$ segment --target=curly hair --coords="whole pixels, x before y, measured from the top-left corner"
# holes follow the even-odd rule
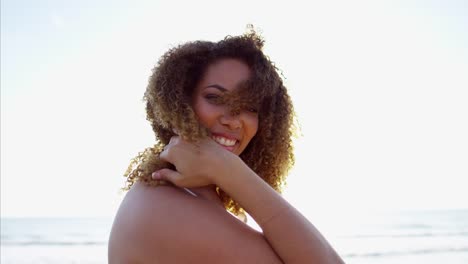
[[[262,51],[264,40],[251,27],[248,32],[238,36],[228,36],[218,42],[199,41],[189,42],[170,49],[162,56],[153,70],[143,99],[146,103],[146,113],[156,137],[156,144],[140,153],[132,160],[124,176],[127,177],[127,185],[124,190],[130,189],[134,182],[139,181],[151,186],[155,186],[164,183],[151,178],[152,172],[171,165],[160,160],[159,155],[176,131],[182,137],[188,140],[195,141],[209,135],[209,131],[199,123],[191,105],[191,99],[195,86],[201,79],[208,66],[214,62],[226,58],[237,59],[247,64],[252,73],[243,90],[242,98],[249,101],[258,103],[258,112],[259,124],[257,132],[244,151],[240,154],[240,158],[267,183],[278,192],[283,188],[289,169],[294,165],[294,157],[292,139],[295,130],[293,105],[281,78],[278,74],[279,70]],[[217,192],[226,209],[236,215],[242,214],[243,210],[240,205],[229,197],[224,191],[217,188]]]

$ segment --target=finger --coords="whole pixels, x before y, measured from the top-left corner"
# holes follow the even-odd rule
[[[152,173],[152,178],[156,180],[165,180],[177,185],[177,182],[181,179],[181,175],[179,172],[169,169],[162,169]]]
[[[178,142],[180,137],[176,135],[177,136],[172,136],[170,140],[168,145],[174,144],[178,144],[176,143]]]
[[[169,156],[169,152],[168,149],[170,148],[169,145],[166,145],[163,150],[159,155],[159,158],[164,161],[171,163]]]
[[[172,156],[175,156],[170,153],[174,154],[172,149],[173,148],[177,146],[180,142],[180,137],[178,136],[172,136],[168,144],[163,147],[163,151],[159,154],[160,159],[161,159],[164,161],[171,163],[173,163],[174,159],[173,161]]]

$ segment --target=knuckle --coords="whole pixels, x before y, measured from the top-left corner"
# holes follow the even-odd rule
[[[172,136],[169,141],[168,145],[174,144],[175,142],[175,138],[176,137]]]
[[[172,156],[170,148],[169,148],[165,150],[159,154],[159,158],[165,161],[170,162],[171,160],[171,156]]]
[[[178,136],[175,136],[171,137],[171,142],[175,143],[175,144],[179,143],[180,139]]]
[[[167,155],[167,149],[165,149],[159,153],[159,155],[162,159],[163,158]]]

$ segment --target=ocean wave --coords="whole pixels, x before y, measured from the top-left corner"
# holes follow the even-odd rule
[[[397,228],[408,229],[430,229],[435,228],[431,225],[425,224],[403,224],[399,225],[396,225]]]
[[[55,241],[2,241],[1,245],[4,246],[38,246],[36,245],[45,246],[85,246],[102,245],[106,245],[108,241]]]
[[[353,258],[376,257],[388,257],[393,256],[416,255],[428,254],[443,253],[467,252],[468,252],[468,247],[461,247],[459,248],[447,248],[425,249],[420,249],[401,251],[394,251],[376,252],[354,253],[350,253],[342,255],[342,257],[347,258]]]
[[[398,238],[419,237],[461,237],[468,236],[468,231],[463,231],[465,232],[460,232],[428,233],[413,233],[401,234],[364,234],[358,235],[340,236],[338,237],[345,238]]]

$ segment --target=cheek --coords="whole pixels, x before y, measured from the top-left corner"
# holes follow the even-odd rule
[[[215,109],[212,109],[213,107],[207,104],[201,103],[199,103],[194,105],[194,111],[199,120],[201,124],[207,128],[210,128],[216,118],[215,115]]]
[[[247,131],[249,134],[250,138],[253,138],[256,134],[258,130],[258,125],[259,121],[257,116],[251,116],[246,119]]]

